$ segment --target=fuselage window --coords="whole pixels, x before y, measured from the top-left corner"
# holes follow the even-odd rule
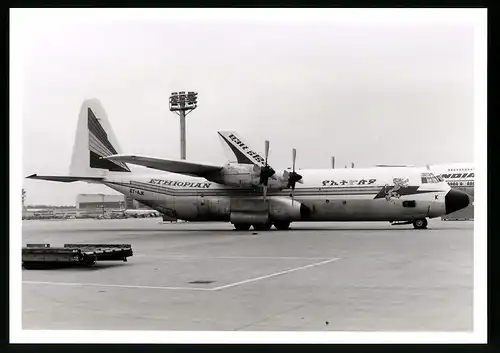
[[[421,180],[422,184],[425,183],[439,183],[440,180],[435,176],[431,173],[423,173],[421,176]]]

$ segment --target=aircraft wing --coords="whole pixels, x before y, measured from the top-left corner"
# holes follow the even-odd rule
[[[76,176],[54,175],[42,175],[32,174],[25,178],[30,179],[34,179],[51,181],[62,182],[72,182],[81,181],[94,182],[98,182],[104,179],[103,177],[80,176]]]
[[[173,160],[141,156],[116,154],[101,158],[105,159],[143,166],[153,169],[197,177],[204,177],[208,174],[222,170],[222,166],[220,166],[191,162],[183,160]]]

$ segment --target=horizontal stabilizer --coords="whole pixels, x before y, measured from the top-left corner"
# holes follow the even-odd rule
[[[143,166],[154,169],[169,172],[198,177],[204,177],[208,174],[222,170],[222,166],[217,166],[213,165],[190,162],[182,160],[174,160],[132,155],[113,155],[102,158],[105,159]]]
[[[46,176],[34,174],[31,175],[25,178],[30,179],[35,179],[52,181],[61,182],[70,182],[81,181],[94,182],[98,182],[103,180],[103,177],[92,177],[84,176],[80,177],[76,176]]]

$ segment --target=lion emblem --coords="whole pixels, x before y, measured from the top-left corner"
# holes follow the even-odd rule
[[[386,189],[386,193],[385,197],[388,202],[392,197],[399,198],[400,198],[399,190],[404,187],[408,187],[409,179],[398,178],[394,178],[393,181],[394,185],[395,186],[391,187],[387,184],[385,185]]]

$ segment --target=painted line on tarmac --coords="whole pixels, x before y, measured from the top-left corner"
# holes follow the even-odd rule
[[[245,280],[236,282],[221,286],[212,288],[181,287],[153,286],[130,285],[112,284],[88,283],[57,282],[35,281],[22,281],[23,284],[46,285],[64,286],[83,287],[110,287],[114,288],[137,289],[169,290],[213,291],[217,291],[238,286],[241,285],[290,273],[309,268],[327,264],[341,259],[339,258],[332,258],[327,260],[303,266],[293,268]]]
[[[304,266],[293,268],[286,270],[270,274],[241,281],[213,288],[210,290],[216,291],[233,287],[248,283],[257,281],[274,277],[305,269],[326,264],[339,260],[341,258],[334,258],[328,260],[311,264]]]
[[[265,259],[274,260],[272,259],[281,260],[329,260],[333,258],[329,257],[289,257],[285,256],[281,257],[268,256],[270,257],[262,256],[227,256],[205,257],[192,256],[176,255],[164,255],[166,256],[158,255],[134,254],[133,257],[146,257],[164,259],[192,259],[196,260],[197,259],[201,260],[222,259],[243,259],[241,260],[248,259]]]
[[[130,285],[110,284],[88,283],[80,283],[58,282],[53,282],[31,281],[23,281],[23,284],[51,285],[62,286],[68,286],[83,287],[87,286],[92,287],[110,287],[132,289],[145,289],[168,290],[183,290],[206,291],[210,291],[214,288],[207,288],[185,287],[174,287],[152,286]]]

